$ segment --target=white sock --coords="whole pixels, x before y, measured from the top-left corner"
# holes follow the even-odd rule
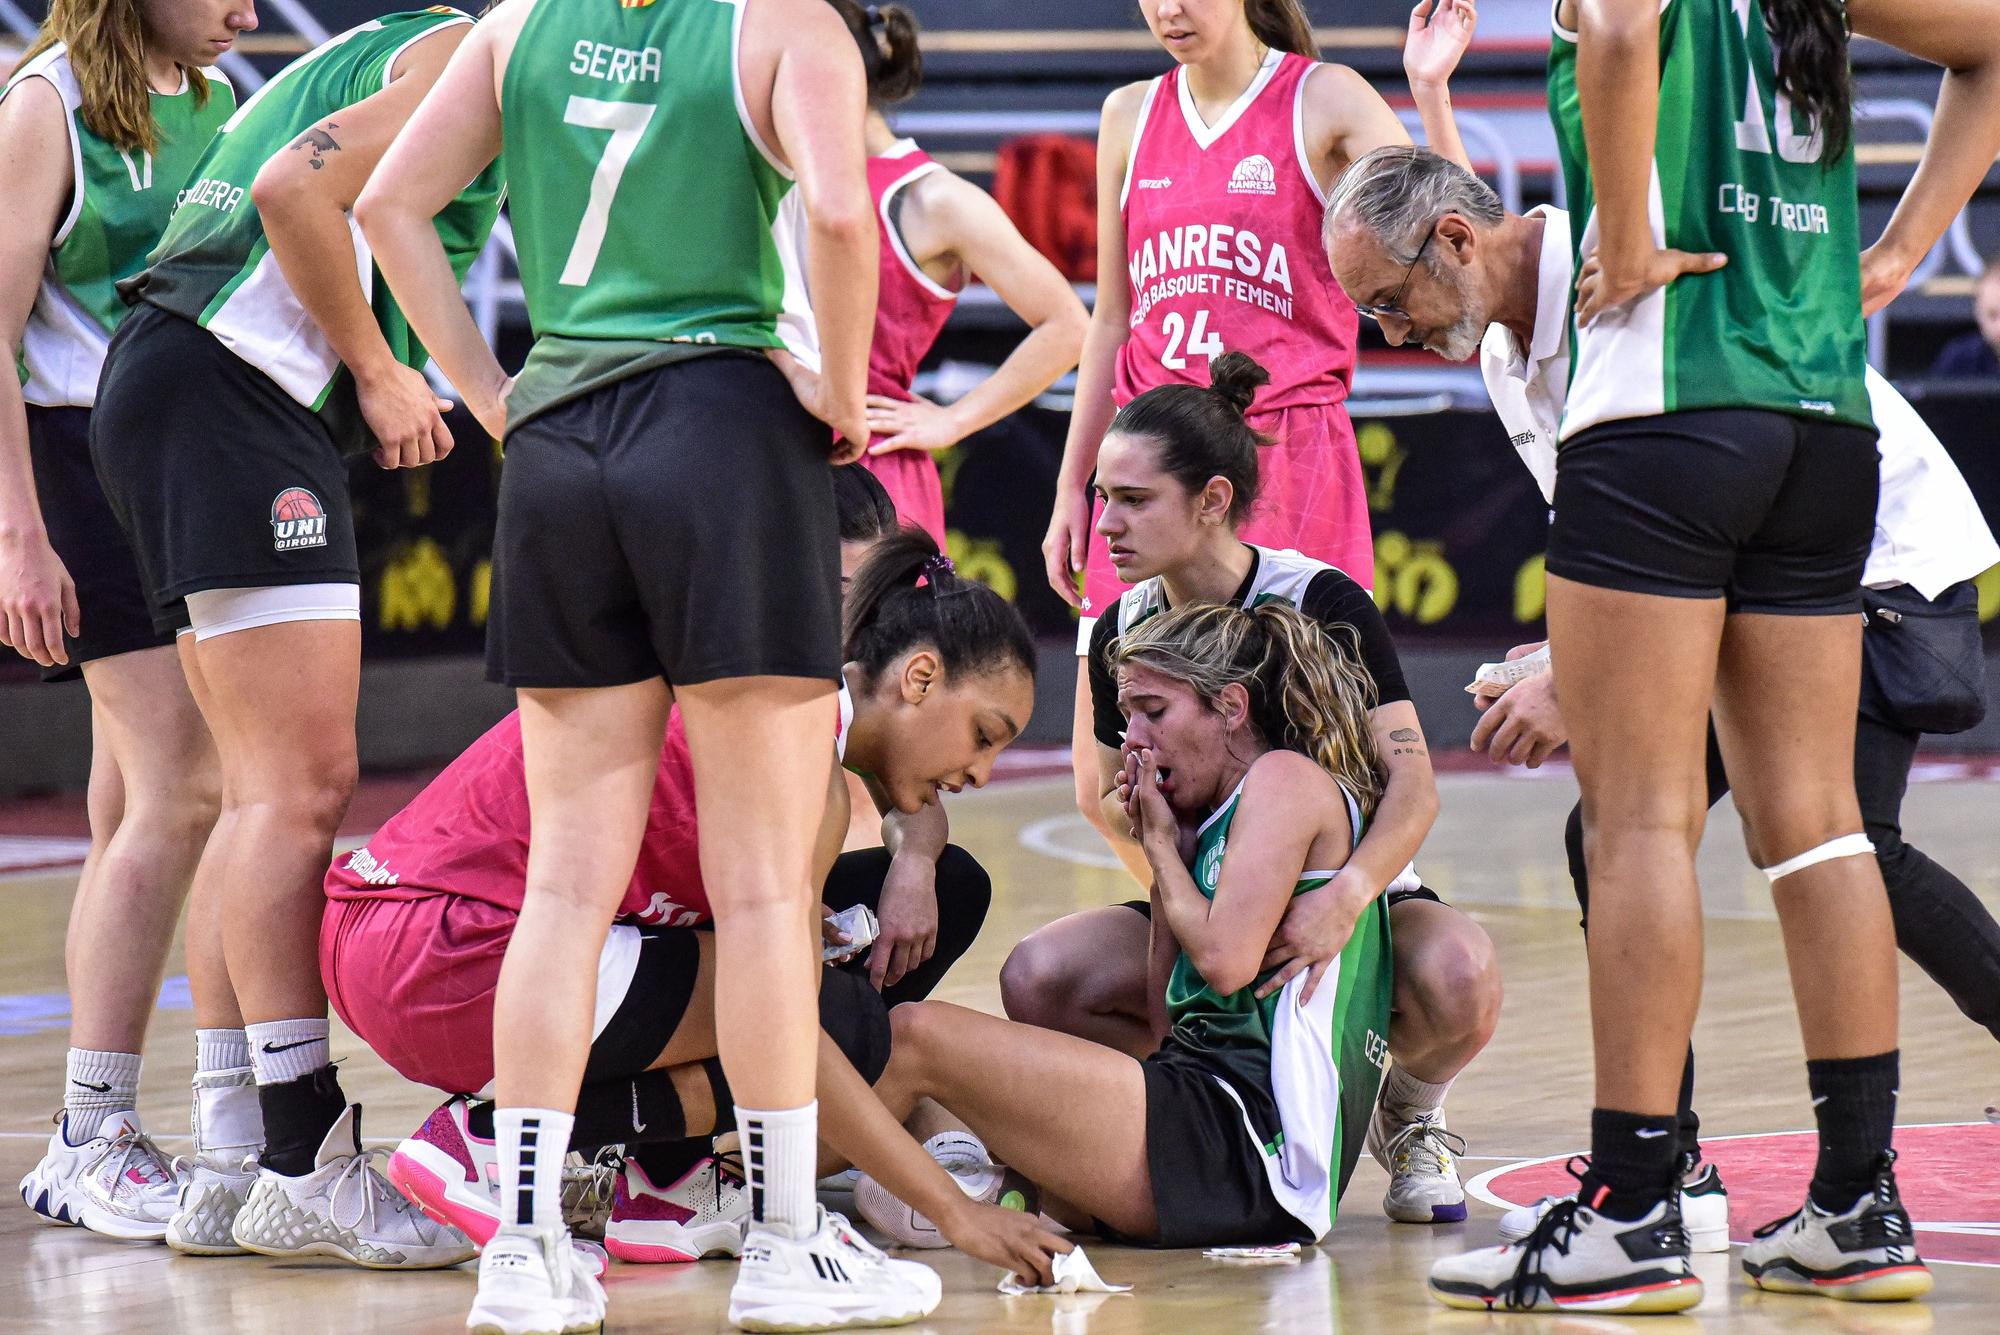
[[[197,1155],[206,1158],[212,1166],[234,1171],[262,1150],[264,1143],[262,1112],[249,1055],[248,1041],[244,1029],[197,1029],[197,1068],[192,1082],[191,1125]]]
[[[817,1226],[815,1180],[817,1150],[817,1100],[799,1108],[768,1111],[735,1107],[748,1186],[752,1194],[752,1224],[777,1226],[796,1238],[811,1236]]]
[[[1453,1081],[1449,1079],[1440,1083],[1428,1083],[1418,1080],[1399,1065],[1393,1065],[1383,1080],[1380,1099],[1391,1113],[1399,1115],[1403,1122],[1415,1120],[1415,1115],[1440,1111]]]
[[[330,1064],[329,1022],[325,1017],[282,1020],[245,1025],[250,1062],[258,1085],[286,1083],[311,1074]]]
[[[561,1228],[565,1222],[561,1206],[562,1172],[574,1123],[574,1114],[545,1109],[500,1107],[495,1110],[495,1131],[500,1173],[500,1199],[502,1223],[543,1228]]]
[[[67,1060],[67,1078],[64,1091],[65,1135],[70,1144],[81,1144],[95,1137],[103,1120],[111,1113],[135,1108],[142,1059],[139,1054],[69,1048]]]

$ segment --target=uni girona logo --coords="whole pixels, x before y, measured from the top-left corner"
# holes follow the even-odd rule
[[[272,503],[270,520],[274,534],[274,548],[279,552],[327,545],[327,517],[319,498],[311,491],[302,487],[289,487],[279,492]]]

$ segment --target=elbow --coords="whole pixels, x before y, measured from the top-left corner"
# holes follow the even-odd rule
[[[1064,368],[1073,368],[1080,362],[1084,341],[1090,326],[1090,318],[1079,301],[1072,294],[1059,313],[1044,324],[1043,328],[1049,329],[1051,340],[1061,352]]]
[[[368,240],[371,248],[379,248],[377,238],[387,231],[393,207],[389,193],[380,189],[372,182],[363,189],[352,210],[353,219]]]
[[[299,174],[289,169],[293,165],[282,156],[266,164],[254,178],[250,196],[262,219],[286,216],[310,191],[310,182],[298,179]]]
[[[846,194],[834,199],[808,200],[806,209],[809,225],[814,235],[824,241],[839,245],[873,246],[876,241],[876,226],[873,210],[867,194],[863,192],[856,198]]]
[[[1228,996],[1249,987],[1256,981],[1259,959],[1239,950],[1211,948],[1189,952],[1191,960],[1200,974],[1218,995]]]

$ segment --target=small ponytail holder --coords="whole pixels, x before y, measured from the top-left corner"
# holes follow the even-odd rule
[[[947,574],[955,574],[955,565],[948,555],[937,553],[926,558],[921,569],[922,576],[933,592],[937,594],[941,577]]]
[[[864,11],[868,26],[872,29],[883,28],[886,24],[886,19],[877,5],[868,5]]]

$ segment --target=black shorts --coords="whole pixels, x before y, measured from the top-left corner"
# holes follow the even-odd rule
[[[1725,598],[1730,612],[1826,615],[1859,611],[1861,576],[1873,535],[1880,469],[1874,431],[1759,410],[1717,408],[1606,422],[1583,431],[1560,446],[1546,568],[1553,575],[1600,588],[1685,598]]]
[[[828,461],[830,433],[798,404],[782,374],[762,355],[721,352],[648,369],[550,409],[509,434],[502,473],[488,632],[488,676],[510,686],[555,688],[613,686],[661,676],[674,685],[765,674],[836,680],[840,668],[838,536]]]
[[[1408,889],[1390,889],[1386,893],[1387,906],[1392,910],[1399,904],[1412,900],[1420,900],[1443,905],[1444,901],[1436,891],[1426,886],[1421,885]],[[1151,915],[1150,899],[1137,899],[1123,902],[1122,906],[1134,910],[1150,921]]]
[[[92,464],[89,445],[89,408],[26,406],[32,468],[40,508],[51,546],[74,582],[80,617],[80,635],[64,637],[70,663],[41,669],[43,680],[56,681],[78,677],[82,664],[130,652],[172,645],[176,628],[156,629],[137,562],[112,510]]]
[[[90,423],[90,453],[111,508],[133,549],[156,627],[170,632],[189,623],[181,600],[194,591],[319,583],[360,583],[345,465],[332,433],[320,418],[195,323],[142,301],[128,316],[111,342]]]
[[[698,934],[707,928],[640,927],[640,951],[627,993],[591,1045],[583,1079],[586,1083],[631,1077],[652,1068],[681,1022],[692,999],[699,972]],[[879,1079],[888,1062],[891,1037],[886,1004],[863,976],[828,968],[822,971],[819,996],[820,1025],[870,1084]]]
[[[1285,1209],[1272,1191],[1262,1152],[1245,1123],[1242,1109],[1207,1064],[1171,1041],[1141,1063],[1145,1086],[1147,1160],[1159,1231],[1156,1239],[1141,1240],[1166,1248],[1261,1245],[1296,1241],[1310,1246],[1315,1241],[1308,1227]]]

